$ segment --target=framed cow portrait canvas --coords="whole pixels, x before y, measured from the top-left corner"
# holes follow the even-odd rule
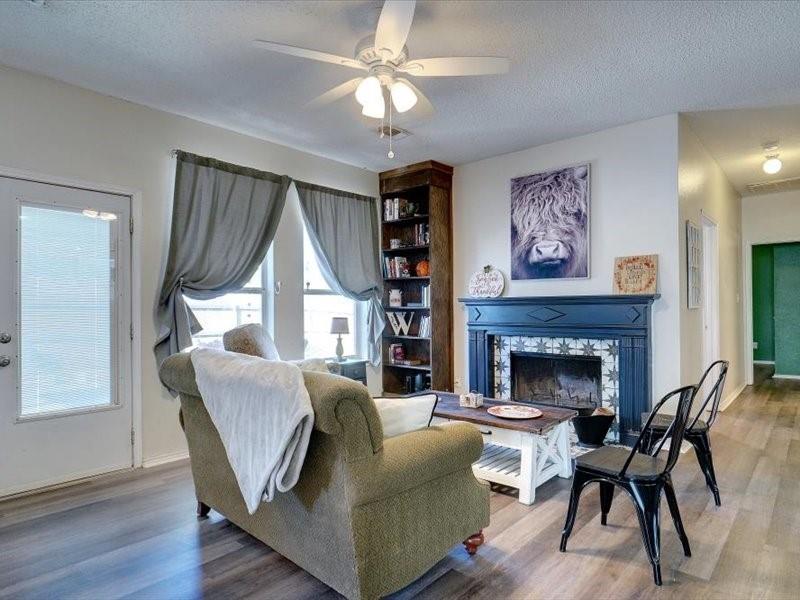
[[[511,179],[511,272],[513,280],[544,279],[572,279],[589,277],[590,228],[590,164],[582,164]]]

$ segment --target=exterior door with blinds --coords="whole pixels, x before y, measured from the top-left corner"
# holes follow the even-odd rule
[[[0,496],[12,494],[132,466],[130,235],[130,198],[53,185],[0,177]]]

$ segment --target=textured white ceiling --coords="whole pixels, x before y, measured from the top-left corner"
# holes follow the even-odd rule
[[[687,114],[690,126],[720,165],[733,185],[744,195],[748,193],[746,185],[800,177],[800,105],[782,107],[712,111]],[[779,142],[778,154],[784,165],[779,173],[772,175],[765,174],[762,169],[764,158],[763,144],[772,141]]]
[[[90,89],[377,170],[430,158],[455,165],[672,112],[800,104],[800,3],[609,2],[419,2],[408,44],[412,57],[459,55],[503,55],[512,58],[511,74],[495,77],[415,79],[438,110],[427,120],[415,119],[413,109],[400,123],[414,133],[397,144],[394,162],[386,158],[386,147],[368,127],[377,123],[361,117],[352,97],[318,111],[304,110],[303,103],[355,75],[352,69],[271,53],[252,47],[256,37],[351,56],[357,40],[374,31],[381,1],[330,2],[46,2],[44,7],[19,0],[0,3],[0,63],[46,75]]]

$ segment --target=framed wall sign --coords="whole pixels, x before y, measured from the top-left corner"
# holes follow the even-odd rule
[[[640,255],[642,256],[615,257],[613,290],[614,294],[656,294],[657,287],[658,255]]]
[[[686,220],[686,243],[687,265],[687,304],[688,308],[693,309],[700,308],[702,304],[702,285],[701,270],[703,261],[702,250],[702,230],[690,220]]]

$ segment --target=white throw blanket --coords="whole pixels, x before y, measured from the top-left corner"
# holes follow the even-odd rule
[[[314,421],[314,413],[301,371],[297,366],[282,361],[269,361],[258,357],[206,348],[198,348],[191,352],[191,359],[195,369],[197,385],[209,414],[218,431],[250,515],[255,513],[261,501],[272,501],[276,491],[287,492],[297,483],[304,460]]]

